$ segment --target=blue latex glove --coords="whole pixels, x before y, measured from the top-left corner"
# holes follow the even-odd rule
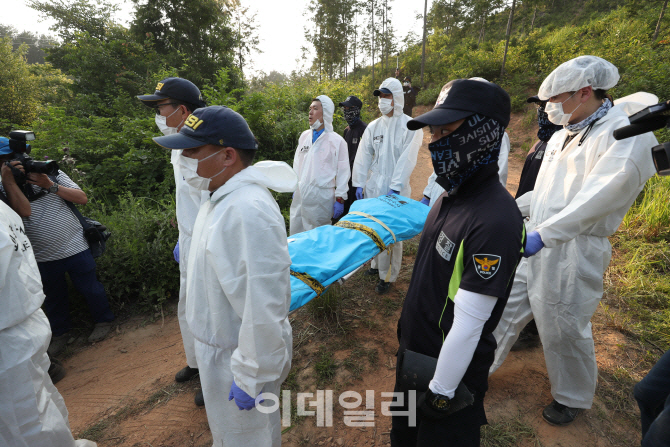
[[[541,250],[544,246],[544,244],[539,233],[537,231],[533,231],[528,233],[526,237],[526,244],[523,256],[527,258],[534,255]]]
[[[430,202],[430,199],[424,196],[420,201],[420,203],[425,204],[423,205],[429,206]]]
[[[249,411],[255,408],[255,398],[251,397],[247,393],[237,386],[234,379],[229,393],[229,401],[235,399],[235,404],[238,406],[239,410],[245,410]],[[261,403],[265,400],[263,399],[258,402]]]
[[[343,214],[344,210],[344,204],[339,202],[335,201],[333,207],[333,219],[337,219]]]
[[[173,250],[173,255],[176,262],[179,263],[179,241],[178,241]]]
[[[358,187],[356,190],[356,199],[359,200],[364,198],[363,188],[362,187]]]
[[[392,189],[391,188],[387,194],[388,195],[397,194],[395,195],[399,194],[399,192]]]

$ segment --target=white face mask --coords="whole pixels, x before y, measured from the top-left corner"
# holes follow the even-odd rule
[[[405,82],[404,81],[403,86],[408,87],[410,86],[410,83],[409,82]]]
[[[198,175],[197,172],[198,164],[212,157],[222,151],[222,149],[200,160],[183,156],[182,154],[179,158],[179,166],[180,172],[187,184],[195,189],[202,191],[208,190],[212,179],[225,171],[228,167],[225,167],[215,175],[209,178],[204,178]]]
[[[580,103],[570,114],[566,114],[563,109],[563,104],[573,97],[577,92],[575,92],[571,96],[561,103],[557,103],[547,102],[545,108],[545,112],[547,113],[549,121],[556,125],[564,126],[568,124],[570,119],[573,114],[583,103]]]
[[[378,103],[379,110],[380,110],[383,115],[387,115],[388,114],[393,110],[392,99],[384,98],[379,98]]]
[[[319,129],[323,124],[320,120],[317,119],[314,123],[310,125],[310,128],[315,131]]]
[[[167,117],[163,116],[164,115],[157,114],[155,117],[155,121],[157,126],[161,132],[165,135],[170,135],[178,133],[178,127],[169,127],[166,123]],[[178,108],[172,113],[168,117],[170,117],[180,109]],[[183,124],[183,119],[182,122]]]

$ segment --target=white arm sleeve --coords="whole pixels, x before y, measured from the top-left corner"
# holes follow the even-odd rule
[[[521,213],[524,218],[530,216],[530,208],[533,191],[531,190],[516,199],[517,205]]]
[[[454,312],[454,320],[451,329],[447,335],[440,352],[435,373],[429,387],[433,392],[453,398],[456,389],[463,377],[471,361],[480,338],[485,323],[490,317],[498,298],[493,296],[484,295],[459,289],[454,298],[455,307]]]
[[[437,177],[434,171],[434,169],[432,173],[428,178],[427,185],[424,190],[423,193],[424,196],[430,198],[431,200],[433,199],[437,199],[431,196],[433,187],[435,183]]]
[[[367,180],[368,172],[374,157],[374,151],[372,143],[373,138],[371,129],[372,124],[366,128],[361,138],[353,166],[352,175],[352,186],[364,188]]]
[[[337,149],[337,162],[336,185],[335,196],[346,200],[348,197],[348,183],[351,175],[348,150],[345,140],[341,138],[339,140],[340,143]]]
[[[503,187],[506,187],[507,180],[508,174],[508,161],[510,150],[510,140],[506,131],[503,136],[498,162],[498,172],[500,181]]]

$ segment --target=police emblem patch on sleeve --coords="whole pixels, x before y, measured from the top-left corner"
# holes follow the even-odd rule
[[[479,276],[486,280],[492,278],[497,272],[499,270],[501,257],[497,255],[485,254],[477,254],[473,256],[473,262],[477,272]]]

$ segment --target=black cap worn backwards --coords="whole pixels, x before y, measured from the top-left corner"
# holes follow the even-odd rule
[[[380,96],[382,93],[387,94],[392,94],[391,90],[385,87],[384,88],[376,89],[373,91],[373,95],[376,96]]]
[[[191,104],[197,107],[205,107],[206,104],[199,89],[192,82],[182,78],[174,77],[169,77],[162,80],[157,84],[156,89],[153,95],[140,95],[136,97],[149,107],[155,107],[158,100],[168,99],[172,99]]]
[[[339,103],[339,106],[344,107],[353,107],[362,108],[362,104],[363,105],[361,100],[355,96],[351,95],[346,98],[345,101]]]
[[[196,148],[205,145],[210,144],[238,149],[256,150],[258,146],[255,138],[244,118],[239,114],[231,109],[224,106],[211,106],[197,109],[188,117],[178,134],[152,138],[156,143],[164,148],[176,150]]]
[[[443,86],[434,109],[407,122],[407,129],[416,130],[428,125],[444,125],[468,117],[477,113],[496,120],[502,127],[507,127],[510,121],[511,107],[510,97],[503,89],[494,83],[465,79],[451,81]]]

